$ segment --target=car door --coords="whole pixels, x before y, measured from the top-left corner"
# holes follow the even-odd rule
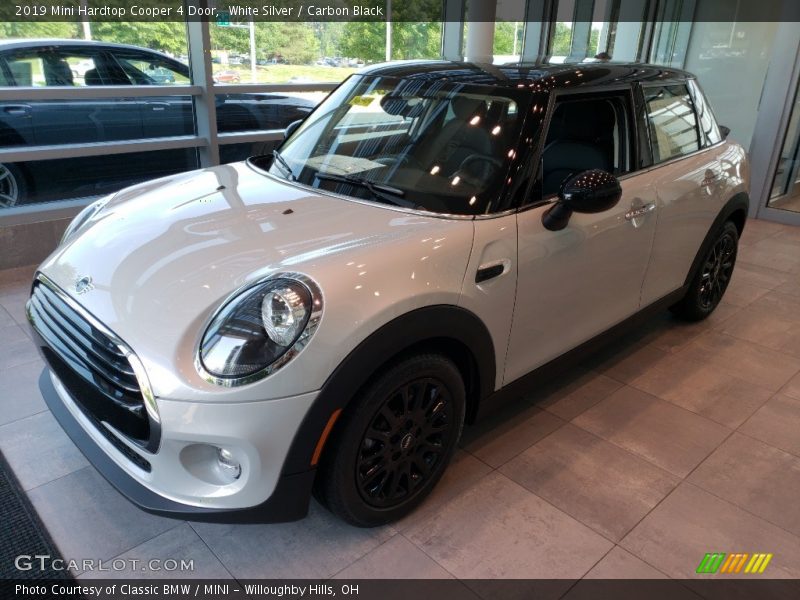
[[[75,99],[31,102],[32,112],[32,122],[36,143],[40,145],[59,144],[90,143],[141,138],[141,121],[138,107],[132,98],[104,99],[79,100]],[[44,46],[37,48],[27,49],[8,55],[7,62],[15,73],[15,65],[32,64],[34,80],[48,87],[68,87],[88,85],[118,85],[124,82],[109,64],[100,47],[92,46]]]
[[[690,82],[648,85],[642,87],[645,116],[654,166],[651,171],[651,178],[658,191],[659,215],[650,264],[643,286],[643,302],[652,302],[677,289],[684,284],[699,248],[727,196],[722,192],[726,184],[720,157],[724,160],[725,148],[721,147],[721,135],[700,91]]]
[[[133,85],[190,85],[190,79],[188,66],[155,53],[124,48],[111,48],[110,53]],[[191,96],[160,96],[154,95],[138,99],[142,119],[143,137],[152,137],[194,135],[194,122]]]
[[[633,91],[629,87],[612,92],[559,95],[552,104],[547,137],[543,146],[538,178],[532,193],[532,203],[517,214],[517,290],[503,384],[509,383],[597,335],[635,313],[640,308],[640,293],[649,259],[656,223],[656,192],[648,177],[637,174],[638,156],[637,128],[633,114]],[[614,207],[596,214],[573,213],[564,229],[553,231],[543,225],[543,216],[557,201],[557,192],[564,180],[580,172],[596,168],[610,172],[618,178],[622,191],[621,199]]]

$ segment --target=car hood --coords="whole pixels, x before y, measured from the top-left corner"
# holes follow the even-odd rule
[[[337,285],[334,276],[352,256],[375,255],[375,248],[388,249],[390,262],[393,246],[413,244],[424,255],[422,240],[447,237],[448,232],[459,233],[458,260],[445,268],[463,276],[471,238],[471,222],[408,213],[379,205],[324,195],[259,172],[242,162],[147,182],[119,192],[101,211],[43,263],[39,270],[129,344],[152,368],[175,368],[177,352],[196,345],[203,328],[222,302],[236,291],[275,272],[301,272],[322,283],[325,278]],[[80,295],[76,290],[76,280],[91,276],[93,289]],[[380,277],[389,277],[388,266]],[[178,368],[191,369],[186,363]]]

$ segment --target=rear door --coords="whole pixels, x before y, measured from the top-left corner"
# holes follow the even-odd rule
[[[653,166],[650,170],[650,177],[658,192],[658,224],[653,246],[651,262],[644,283],[642,292],[643,302],[651,303],[682,286],[703,240],[721,207],[722,190],[726,184],[718,154],[722,151],[721,137],[715,122],[698,89],[694,97],[690,90],[693,83],[680,83],[646,85],[642,87],[646,124],[649,135]]]
[[[629,87],[615,92],[563,95],[557,97],[541,159],[540,175],[533,193],[532,206],[518,213],[518,285],[504,380],[507,384],[597,335],[635,313],[640,308],[640,293],[650,255],[656,220],[655,190],[648,177],[637,170],[637,131],[633,114],[633,95]],[[556,202],[560,184],[571,176],[594,167],[610,172],[619,179],[623,195],[615,207],[597,214],[573,213],[566,227],[559,231],[548,230],[542,223],[543,214]]]

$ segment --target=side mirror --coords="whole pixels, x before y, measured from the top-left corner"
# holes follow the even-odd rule
[[[613,208],[620,200],[622,191],[618,180],[611,173],[598,169],[584,171],[565,180],[559,191],[559,200],[543,214],[542,219],[543,224],[548,230],[557,231],[565,228],[573,212],[584,213],[599,213]]]
[[[722,137],[723,139],[727,139],[731,131],[729,127],[723,125],[719,125],[719,129]]]
[[[297,129],[301,125],[303,121],[302,120],[298,120],[291,123],[286,127],[284,135],[284,139],[288,139]]]

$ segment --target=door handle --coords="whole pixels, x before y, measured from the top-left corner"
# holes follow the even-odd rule
[[[163,111],[167,109],[169,105],[167,104],[169,103],[161,102],[148,102],[147,104],[152,110],[153,111]]]
[[[475,282],[478,284],[502,275],[510,270],[511,263],[509,259],[502,259],[480,265],[476,271]]]
[[[4,112],[11,115],[29,115],[31,108],[29,105],[7,105],[3,107]]]
[[[655,210],[655,203],[649,203],[639,207],[630,209],[625,215],[625,219],[629,221],[634,219],[645,215]]]

